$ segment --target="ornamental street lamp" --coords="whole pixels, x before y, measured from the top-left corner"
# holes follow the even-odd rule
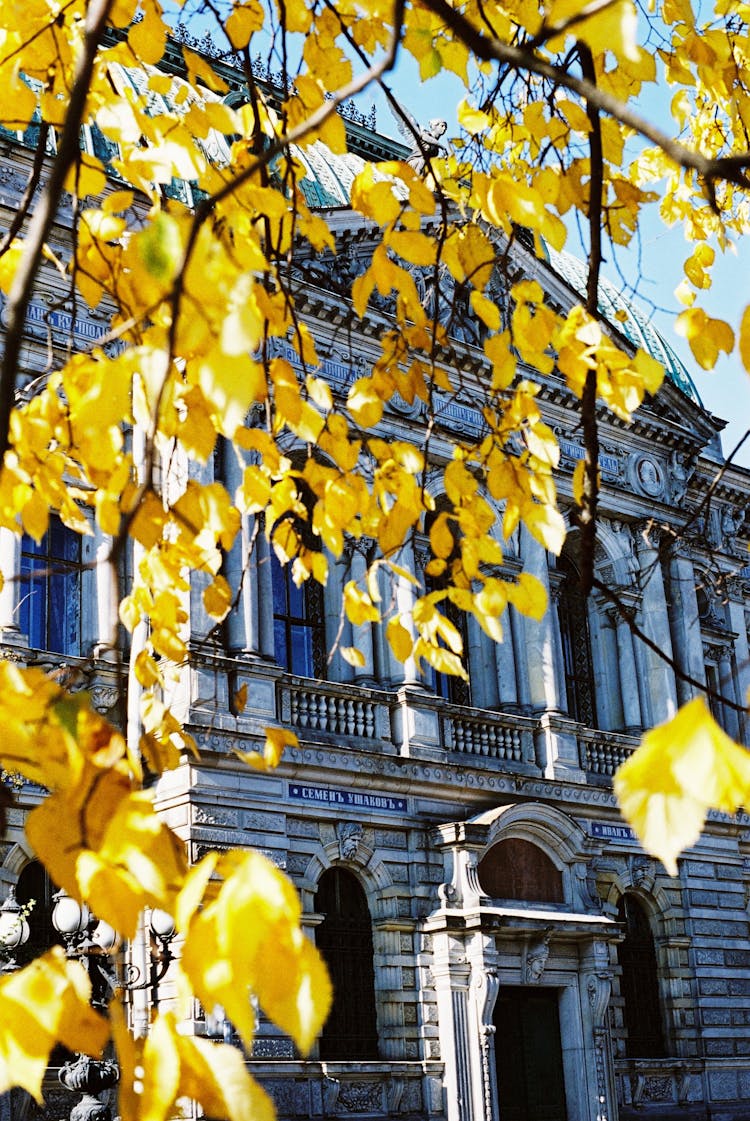
[[[80,904],[61,889],[53,896],[52,924],[63,940],[67,957],[80,961],[87,971],[91,985],[90,1004],[99,1012],[106,1015],[110,998],[118,989],[127,991],[150,990],[152,1003],[158,1006],[159,986],[174,958],[171,945],[175,932],[172,916],[159,909],[152,909],[147,916],[148,957],[142,968],[126,963],[124,977],[119,975],[111,956],[119,949],[119,937],[111,925],[97,918],[85,904]],[[113,1087],[119,1079],[119,1066],[114,1060],[93,1058],[83,1054],[75,1054],[59,1071],[60,1082],[70,1091],[80,1093],[83,1098],[71,1109],[70,1121],[112,1121],[111,1109],[99,1096]],[[11,972],[20,967],[14,952],[29,939],[29,929],[24,910],[15,899],[15,888],[11,887],[0,911],[0,972]]]
[[[96,1010],[106,1014],[109,999],[118,989],[130,992],[149,989],[154,1006],[158,1004],[158,987],[174,957],[170,946],[176,932],[172,916],[159,909],[151,909],[148,921],[149,949],[147,966],[142,969],[132,963],[125,966],[125,978],[118,977],[110,957],[119,947],[119,937],[112,926],[94,916],[85,904],[81,904],[60,890],[54,897],[52,924],[63,937],[67,955],[80,961],[86,967],[91,983],[91,1004]],[[111,1121],[111,1110],[97,1095],[112,1088],[119,1079],[119,1067],[115,1061],[99,1060],[80,1054],[60,1069],[59,1079],[68,1089],[79,1092],[84,1096],[71,1112],[71,1121]]]
[[[3,960],[0,969],[1,973],[10,973],[15,971],[19,966],[14,952],[28,941],[30,934],[30,929],[25,917],[26,909],[21,907],[16,899],[15,890],[15,885],[10,885],[6,899],[0,907],[0,954]]]

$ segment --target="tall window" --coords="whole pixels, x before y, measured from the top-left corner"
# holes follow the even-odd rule
[[[454,704],[467,706],[471,704],[470,684],[464,679],[454,675],[439,672],[431,666],[425,665],[425,682],[437,695]],[[450,518],[444,523],[453,538],[453,550],[449,556],[443,558],[446,563],[445,571],[440,575],[424,574],[425,592],[430,593],[442,590],[451,584],[451,569],[454,563],[460,563],[461,555],[460,539],[461,533],[454,520]],[[445,598],[436,605],[436,609],[454,626],[461,636],[463,650],[462,661],[468,670],[468,631],[466,614],[462,611],[449,599]],[[427,517],[425,523],[425,533],[429,537],[431,529],[437,518],[448,510],[445,502],[441,500],[435,513]]]
[[[312,579],[307,580],[299,588],[295,585],[291,574],[292,564],[283,567],[272,550],[271,557],[274,616],[274,638],[276,661],[290,672],[302,676],[321,679],[326,677],[325,638],[323,592],[322,586]]]
[[[568,713],[573,719],[590,727],[597,727],[594,683],[592,669],[592,656],[586,599],[580,591],[579,574],[569,559],[563,556],[558,559],[558,569],[564,577],[560,590],[558,609],[562,645]]]
[[[81,611],[82,537],[63,524],[59,518],[52,518],[48,531],[39,544],[26,534],[22,540],[20,578],[20,629],[28,637],[31,648],[62,654],[77,655],[81,653]]]
[[[618,921],[625,925],[625,938],[617,947],[618,960],[622,972],[620,984],[624,1007],[624,1022],[627,1033],[626,1054],[632,1058],[662,1058],[665,1053],[656,956],[653,936],[647,915],[642,905],[634,895],[627,893],[621,897],[618,909]]]
[[[372,927],[370,915],[364,891],[354,875],[345,869],[332,868],[322,874],[315,900],[315,910],[326,917],[316,929],[316,944],[326,962],[333,986],[333,1002],[331,1011],[320,1038],[320,1057],[324,1060],[369,1060],[378,1058],[374,982]]]

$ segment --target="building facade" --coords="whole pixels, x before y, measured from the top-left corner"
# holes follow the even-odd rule
[[[629,425],[601,414],[602,489],[596,573],[627,605],[654,647],[642,643],[604,595],[584,601],[577,589],[575,529],[558,559],[551,556],[523,529],[505,544],[505,570],[536,574],[548,593],[550,609],[539,623],[508,609],[504,643],[496,645],[470,621],[464,630],[469,684],[397,663],[377,626],[341,623],[342,584],[365,573],[368,545],[355,541],[323,589],[294,583],[248,517],[225,568],[240,597],[220,636],[204,613],[197,579],[189,599],[192,657],[173,700],[201,750],[158,784],[159,809],[196,859],[209,850],[256,845],[290,876],[301,896],[307,929],[326,957],[335,987],[334,1009],[312,1056],[303,1060],[261,1013],[249,1065],[276,1099],[279,1117],[381,1121],[626,1121],[634,1117],[750,1119],[750,819],[714,817],[673,878],[644,854],[619,815],[611,789],[614,770],[635,748],[641,731],[669,717],[698,690],[673,668],[712,688],[714,714],[729,734],[743,742],[747,732],[743,707],[750,682],[747,540],[750,473],[730,465],[718,480],[721,424],[704,409],[681,362],[640,313],[604,284],[601,299],[615,330],[666,363],[669,380]],[[72,686],[86,685],[102,712],[116,712],[118,682],[104,653],[116,608],[94,562],[108,547],[98,529],[82,539],[55,522],[40,546],[0,529],[2,654],[19,662],[64,667]],[[369,253],[371,230],[346,207],[348,187],[364,159],[399,155],[399,148],[353,119],[350,157],[334,157],[319,144],[304,153],[308,201],[328,209],[340,254],[297,257],[292,269],[299,302],[322,359],[320,374],[340,393],[377,359],[377,339],[391,321],[386,300],[353,325],[345,294]],[[471,392],[485,374],[479,324],[424,282],[425,300],[452,309],[445,321],[463,374],[463,392],[440,406],[431,446],[438,460],[456,431],[475,437],[482,423]],[[70,335],[82,344],[104,334],[105,318],[55,305],[31,304],[25,356],[31,391],[51,345]],[[543,378],[539,401],[561,447],[559,486],[563,508],[572,506],[572,470],[583,454],[575,400],[555,373]],[[50,890],[22,834],[24,815],[39,793],[23,786],[1,851],[0,880],[43,903]],[[553,307],[566,308],[579,300],[581,265],[565,254],[538,261],[520,235],[511,250],[514,272],[540,281]],[[253,773],[235,755],[257,747],[270,723],[292,728],[300,739],[273,773]],[[6,224],[24,188],[33,153],[16,137],[4,139],[0,202]],[[422,422],[420,407],[396,399],[383,421],[388,437],[410,436]],[[193,1029],[206,1035],[227,1033],[220,1014],[195,1008]],[[218,453],[207,470],[234,490],[237,461]],[[422,581],[427,539],[401,560]],[[32,921],[32,946],[50,937],[41,905]],[[356,645],[365,661],[355,669],[331,649]],[[70,216],[61,212],[55,237],[70,237]],[[413,592],[406,581],[397,590],[405,612]],[[244,685],[249,701],[241,713],[232,702]]]

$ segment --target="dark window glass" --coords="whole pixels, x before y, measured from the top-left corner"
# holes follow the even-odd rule
[[[52,518],[48,532],[38,544],[26,534],[22,541],[20,580],[20,630],[29,637],[31,648],[62,654],[77,655],[81,653],[80,631],[82,558],[81,553],[81,536],[68,528],[57,518]]]
[[[311,578],[298,588],[294,583],[291,574],[291,565],[282,566],[273,551],[271,555],[274,618],[274,639],[276,660],[288,671],[300,676],[323,679],[326,675],[323,595],[321,586]]]
[[[630,894],[624,894],[618,906],[618,920],[625,925],[625,939],[616,947],[621,971],[620,987],[624,1005],[624,1022],[627,1033],[626,1054],[632,1058],[656,1058],[665,1056],[656,956],[653,937],[647,914],[637,898]]]
[[[316,944],[326,962],[333,987],[333,1005],[320,1038],[320,1057],[324,1060],[369,1060],[378,1058],[374,981],[372,928],[370,915],[364,891],[353,874],[344,869],[335,868],[327,870],[321,877],[315,901],[315,910],[325,916],[316,930]]]
[[[62,939],[52,924],[53,897],[56,889],[43,865],[37,861],[33,861],[24,868],[19,877],[16,892],[17,901],[22,906],[33,905],[26,916],[30,931],[29,940],[22,950],[24,957],[29,959],[37,957],[53,945],[62,943]]]
[[[556,903],[564,902],[562,873],[538,846],[521,838],[510,838],[494,845],[481,860],[478,867],[479,880],[483,891],[491,898]]]
[[[567,558],[561,557],[558,561],[558,570],[565,574],[560,591],[558,607],[563,656],[568,713],[574,720],[592,727],[597,727],[594,684],[592,670],[592,657],[586,599],[581,592],[578,572]]]

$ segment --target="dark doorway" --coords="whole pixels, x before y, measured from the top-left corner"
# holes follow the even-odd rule
[[[319,1040],[320,1058],[326,1060],[372,1060],[378,1057],[373,959],[372,923],[364,891],[354,875],[345,869],[335,867],[324,872],[320,879],[314,908],[325,917],[316,930],[316,944],[326,962],[334,991],[332,1008]]]
[[[495,1045],[500,1121],[567,1121],[559,1015],[558,990],[547,988],[501,987],[495,1010]]]

